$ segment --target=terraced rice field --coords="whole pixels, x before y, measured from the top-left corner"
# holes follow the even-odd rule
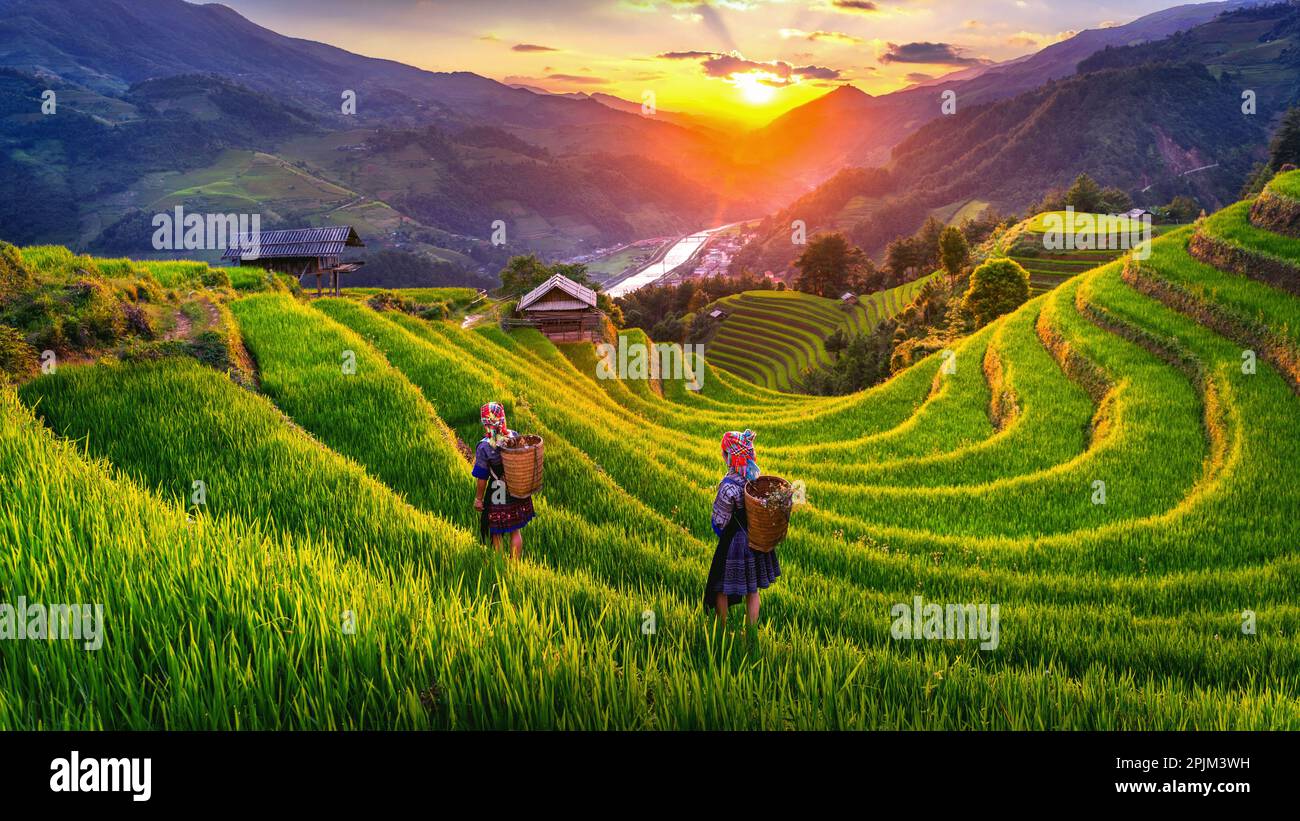
[[[1295,543],[1300,447],[1300,301],[1287,291],[1208,262],[1218,221],[1161,237],[1148,261],[1115,260],[1071,279],[960,343],[951,373],[936,356],[859,395],[826,398],[789,395],[742,379],[711,360],[702,392],[596,379],[591,345],[554,346],[539,336],[375,312],[356,299],[297,300],[284,293],[241,297],[230,306],[261,374],[256,394],[189,359],[69,366],[0,394],[0,544],[6,591],[40,602],[103,602],[108,626],[104,648],[90,653],[68,642],[0,642],[0,728],[547,728],[1300,729],[1300,560]],[[715,541],[708,514],[721,473],[720,432],[752,427],[764,469],[807,484],[756,632],[713,629],[699,599]],[[477,406],[491,398],[504,402],[513,427],[546,437],[546,480],[520,563],[507,563],[476,542],[470,474],[455,441],[477,437]],[[965,638],[895,639],[893,607],[923,601],[998,605],[1001,625],[996,649]],[[1300,266],[1269,225],[1232,240]],[[758,314],[785,296],[736,300]],[[204,504],[194,504],[194,481],[207,487]]]
[[[1048,219],[1052,214],[1065,220],[1065,212],[1049,212],[1040,214],[1015,226],[1008,232],[1005,242],[1008,255],[1022,265],[1030,274],[1031,295],[1041,294],[1088,270],[1116,259],[1126,253],[1122,248],[1059,249],[1053,250],[1047,248],[1044,241],[1053,225]],[[1129,220],[1101,214],[1088,215],[1080,213],[1075,218],[1093,217],[1106,232],[1111,221],[1115,222],[1117,231],[1127,231],[1130,226]],[[1159,236],[1177,228],[1171,225],[1152,225],[1152,236]],[[1109,233],[1104,236],[1109,243]],[[1089,239],[1092,245],[1099,244]]]
[[[706,359],[716,368],[725,369],[760,386],[787,391],[794,389],[805,371],[831,363],[823,344],[826,337],[839,328],[858,335],[869,333],[879,322],[900,313],[911,301],[930,277],[925,277],[892,289],[861,296],[859,305],[845,308],[839,301],[795,291],[751,291],[723,298],[710,306],[724,309],[728,314],[721,327],[705,348]]]

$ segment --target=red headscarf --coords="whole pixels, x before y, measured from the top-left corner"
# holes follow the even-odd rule
[[[754,439],[754,433],[747,429],[743,432],[729,431],[723,434],[721,442],[722,454],[730,470],[736,473],[742,477],[746,477],[748,466],[755,460]]]
[[[499,447],[509,436],[509,431],[503,406],[497,402],[490,402],[482,406],[480,414],[482,424],[485,430],[485,438],[495,447]]]

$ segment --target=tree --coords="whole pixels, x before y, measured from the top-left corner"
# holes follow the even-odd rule
[[[975,319],[978,327],[982,327],[998,317],[1015,309],[1029,299],[1029,274],[1019,263],[1009,258],[987,260],[971,273],[970,286],[964,297],[964,305]]]
[[[1109,186],[1101,190],[1101,206],[1099,210],[1104,213],[1114,214],[1123,213],[1133,208],[1133,202],[1128,193],[1116,187]]]
[[[817,235],[810,240],[807,247],[795,262],[800,271],[795,286],[800,290],[825,297],[836,297],[842,292],[847,282],[863,267],[865,256],[860,249],[850,244],[843,234],[837,232]]]
[[[1067,192],[1065,196],[1065,205],[1073,207],[1076,212],[1101,212],[1104,207],[1103,194],[1101,189],[1093,179],[1085,173],[1081,173]]]
[[[822,340],[826,352],[834,358],[838,358],[839,353],[847,347],[848,341],[843,330],[838,328]]]
[[[955,227],[949,226],[942,231],[939,240],[939,256],[941,265],[950,276],[958,276],[961,272],[969,257],[969,247],[962,231]]]
[[[910,238],[897,238],[889,243],[886,249],[886,266],[892,274],[892,278],[886,285],[892,285],[900,284],[908,280],[909,273],[917,267],[920,261],[915,244]]]
[[[1300,107],[1292,107],[1286,112],[1270,144],[1270,163],[1272,168],[1275,172],[1287,163],[1300,165]]]
[[[649,335],[654,342],[681,342],[687,329],[679,315],[671,314],[655,324]]]
[[[708,293],[702,288],[695,288],[688,300],[686,309],[687,313],[696,313],[700,311],[709,304],[710,300]],[[690,283],[683,283],[684,286]]]
[[[1195,199],[1186,195],[1179,195],[1174,197],[1166,207],[1170,221],[1177,223],[1189,223],[1195,220],[1200,209]]]
[[[718,323],[705,313],[699,312],[694,317],[686,334],[685,342],[692,344],[706,342],[714,333]]]

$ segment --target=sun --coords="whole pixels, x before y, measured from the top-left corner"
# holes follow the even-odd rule
[[[760,75],[752,73],[741,73],[732,76],[731,81],[740,92],[743,99],[748,103],[754,105],[761,105],[771,102],[775,97],[777,89],[764,81]]]

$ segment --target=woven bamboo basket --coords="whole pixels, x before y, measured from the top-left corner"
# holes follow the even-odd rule
[[[544,446],[543,437],[536,435],[523,435],[503,445],[500,449],[507,490],[510,495],[517,498],[527,498],[540,489],[542,485],[544,462]]]
[[[750,547],[761,552],[770,552],[786,537],[792,508],[790,504],[769,504],[774,491],[788,499],[792,491],[790,483],[780,477],[763,475],[745,485],[745,506],[748,523],[748,535]]]

